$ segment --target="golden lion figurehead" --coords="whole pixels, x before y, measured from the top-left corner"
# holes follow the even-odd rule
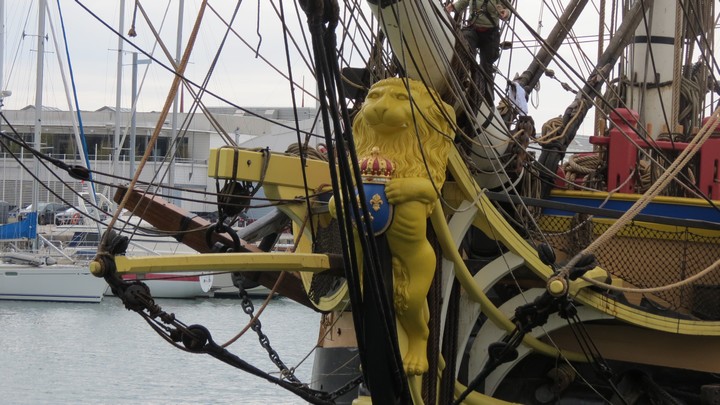
[[[382,154],[394,162],[396,166],[395,178],[411,177],[431,178],[435,184],[442,185],[445,179],[445,171],[449,150],[453,147],[455,114],[451,106],[442,101],[436,92],[428,88],[421,82],[409,79],[391,78],[379,81],[372,86],[363,105],[353,122],[353,130],[358,157],[369,156],[374,146],[378,147]],[[429,177],[427,167],[430,171]]]

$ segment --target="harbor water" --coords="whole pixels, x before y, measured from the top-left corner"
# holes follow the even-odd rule
[[[138,314],[125,310],[118,298],[106,297],[101,304],[84,304],[0,301],[0,402],[9,405],[34,404],[304,404],[300,398],[269,382],[241,371],[204,354],[193,354],[177,349],[158,336]],[[261,316],[262,330],[268,337],[271,345],[288,367],[297,367],[295,373],[301,381],[310,383],[313,356],[311,352],[317,340],[320,315],[287,299],[281,298],[272,301]],[[224,343],[245,327],[249,318],[242,310],[239,299],[199,299],[195,300],[157,300],[164,310],[173,313],[185,324],[200,324],[206,327],[218,344]],[[257,336],[251,329],[228,349],[247,362],[277,376],[277,369],[259,343]],[[256,311],[263,301],[253,300]]]

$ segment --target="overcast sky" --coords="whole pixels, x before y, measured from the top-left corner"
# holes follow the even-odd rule
[[[59,0],[66,31],[69,52],[81,109],[93,110],[106,105],[114,106],[116,101],[118,37],[74,1]],[[240,42],[236,35],[231,33],[207,88],[240,105],[247,106],[291,106],[289,85],[263,61],[256,59],[254,51]],[[14,93],[5,100],[5,109],[21,108],[34,103],[38,24],[37,1],[6,1],[6,34],[4,52],[4,88]],[[282,31],[279,27],[274,9],[264,0],[260,12],[260,36],[256,33],[257,19],[257,2],[246,1],[241,5],[237,21],[233,26],[254,48],[260,41],[260,52],[281,69],[287,71],[282,44]],[[193,81],[202,82],[207,72],[224,32],[224,25],[212,11],[208,8],[186,74]],[[50,38],[46,44],[44,84],[44,105],[67,109],[50,23],[45,27]],[[169,3],[165,1],[147,1],[142,3],[157,30],[162,26],[161,36],[172,54],[176,52],[178,0]],[[157,64],[151,64],[138,103],[140,111],[161,110],[173,77]],[[94,1],[82,0],[84,4],[106,22],[116,28],[119,23],[119,1]],[[136,28],[137,36],[131,40],[149,53],[155,44],[154,37],[138,10]],[[126,55],[123,70],[123,107],[130,107],[132,46],[125,44]],[[182,43],[186,43],[198,12],[199,1],[189,0],[185,2]],[[60,47],[64,47],[57,0],[48,0],[50,16]],[[310,81],[309,70],[304,67],[300,58],[294,55],[292,59],[297,82]],[[234,5],[229,1],[213,1],[212,5],[225,20],[231,17]],[[124,34],[129,29],[134,1],[126,0]],[[154,54],[161,62],[168,62],[160,48],[156,47]],[[138,65],[140,81],[148,65]],[[221,105],[224,103],[206,98],[207,105]],[[293,5],[286,1],[286,13],[294,12]],[[296,18],[287,22],[290,27],[298,26]],[[144,55],[139,55],[139,60],[147,59]],[[65,48],[58,50],[64,56]]]
[[[69,52],[81,110],[94,110],[104,106],[115,106],[116,98],[118,37],[73,0],[48,0],[49,16],[61,48],[55,49],[50,23],[45,25],[49,38],[46,44],[43,105],[68,109],[57,59],[58,52],[64,57],[65,52],[61,29],[60,10],[63,17]],[[292,106],[289,84],[265,62],[255,56],[254,50],[243,44],[235,34],[230,34],[207,89],[241,106]],[[6,26],[3,87],[13,93],[5,102],[4,109],[18,109],[34,103],[38,21],[37,0],[6,0],[5,18]],[[259,46],[259,53],[287,73],[281,25],[269,0],[254,1],[246,0],[241,3],[238,19],[232,26],[253,48]],[[186,74],[188,78],[198,83],[203,81],[226,27],[211,9],[207,10]],[[160,111],[173,77],[154,62],[153,65],[139,65],[139,82],[147,67],[148,71],[138,102],[138,111]],[[161,36],[170,50],[175,55],[179,1],[141,1],[157,30],[162,26]],[[540,110],[531,109],[531,113],[539,116],[536,120],[537,128],[547,118],[560,115],[574,96],[562,89],[558,81],[544,80],[539,96]],[[522,2],[523,17],[535,28],[539,27],[542,19],[542,34],[547,34],[554,23],[551,10],[540,8],[540,2]],[[98,1],[82,0],[84,4],[102,20],[116,28],[119,23],[120,1]],[[531,60],[527,50],[517,48],[514,52],[504,51],[500,68],[503,73],[512,76],[523,71]],[[314,82],[310,72],[297,52],[291,52],[294,80],[314,92]],[[130,40],[149,53],[155,44],[154,36],[138,10],[136,28],[138,36]],[[122,106],[129,109],[131,102],[131,46],[125,44],[126,55],[123,69]],[[182,44],[186,43],[199,8],[200,0],[185,0]],[[285,12],[291,16],[287,24],[304,48],[293,1],[284,1]],[[576,26],[576,35],[585,35],[596,30],[597,13],[590,14]],[[235,1],[209,1],[225,20],[231,17]],[[124,34],[128,31],[135,1],[126,0]],[[583,73],[588,71],[579,56],[568,51],[566,57],[577,62]],[[220,101],[205,96],[206,105],[225,105]],[[153,54],[163,62],[167,60],[157,46]],[[518,21],[511,20],[520,32],[525,33]],[[593,45],[587,51],[593,59],[596,52]],[[309,106],[315,103],[307,96],[304,103]],[[514,68],[506,68],[510,61]],[[302,102],[299,90],[298,103]],[[516,47],[521,43],[515,38]],[[147,58],[140,54],[140,61]]]

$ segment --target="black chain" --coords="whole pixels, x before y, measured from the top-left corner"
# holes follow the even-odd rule
[[[207,354],[227,364],[276,384],[313,404],[326,405],[334,405],[334,399],[346,392],[353,387],[344,387],[341,393],[330,393],[312,389],[292,376],[292,381],[275,377],[246,362],[213,341],[209,331],[201,325],[186,325],[177,319],[174,314],[165,312],[153,299],[144,283],[137,281],[129,282],[121,279],[115,271],[110,271],[105,276],[114,293],[121,298],[126,308],[136,312],[146,319],[153,329],[165,339],[176,346],[189,352]],[[182,346],[176,343],[182,341]]]
[[[363,381],[362,375],[358,375],[355,379],[348,381],[345,385],[330,393],[330,398],[335,399],[340,397],[351,391],[353,389],[360,385]]]
[[[117,272],[113,255],[124,253],[128,243],[127,237],[115,235],[111,235],[105,243],[105,252],[95,259],[101,262],[104,269],[104,278],[111,288],[114,294],[120,298],[127,309],[136,312],[143,317],[154,330],[167,341],[176,347],[190,352],[207,354],[227,364],[278,385],[313,404],[326,405],[333,405],[336,399],[350,391],[362,382],[362,377],[357,377],[331,393],[312,389],[294,376],[294,372],[281,361],[276,351],[271,347],[267,336],[262,333],[260,320],[256,320],[251,327],[258,334],[261,344],[268,352],[272,361],[278,366],[282,373],[280,378],[275,377],[246,362],[236,355],[214,342],[209,331],[201,325],[187,325],[176,318],[175,314],[164,311],[154,300],[147,285],[140,281],[124,281]],[[239,289],[243,311],[253,317],[254,306],[242,284],[241,277],[233,277]]]
[[[252,324],[251,329],[257,334],[261,346],[266,350],[271,361],[277,366],[281,373],[281,377],[295,383],[301,383],[294,375],[294,369],[289,369],[280,358],[276,350],[274,350],[270,344],[270,340],[262,331],[262,325],[258,317]],[[241,299],[241,305],[244,312],[252,319],[254,316],[254,306],[246,290],[243,286],[241,275],[233,274],[233,281],[239,291],[239,295]]]
[[[261,330],[262,326],[260,320],[256,319],[251,326],[251,329],[257,333],[261,345],[268,353],[269,357],[281,372],[281,378],[285,379],[293,383],[302,384],[294,375],[294,368],[288,368],[280,358],[278,354],[270,345],[269,339]],[[237,273],[232,275],[234,284],[238,288],[243,310],[251,319],[254,317],[254,306],[246,290],[243,286],[243,276]],[[362,374],[354,379],[349,381],[341,387],[327,395],[327,399],[334,400],[346,394],[358,386],[363,380]]]

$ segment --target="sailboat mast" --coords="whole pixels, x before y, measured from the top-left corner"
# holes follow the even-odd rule
[[[5,43],[5,0],[0,0],[0,109],[1,111],[4,104],[4,98],[9,96],[12,92],[5,90],[4,77],[4,52],[6,48]],[[2,194],[0,197],[2,201],[5,201],[5,179],[4,177],[2,187]],[[3,155],[3,172],[5,172],[4,168],[5,160]],[[2,124],[0,121],[0,129],[2,128]]]
[[[34,149],[37,151],[41,150],[42,107],[44,66],[45,38],[45,28],[46,0],[39,0],[38,21],[37,52],[36,90],[35,99],[35,122],[33,144]],[[32,193],[32,208],[38,215],[39,182],[33,180]],[[40,179],[40,163],[37,157],[34,160],[34,171],[36,176]],[[37,235],[32,242],[34,251],[38,248]]]
[[[5,26],[4,22],[5,16],[5,4],[4,0],[0,0],[0,49],[3,49],[0,52],[0,93],[0,109],[2,106],[2,101],[5,96],[4,81],[4,50],[6,49],[5,44]]]
[[[177,141],[178,123],[179,95],[176,93],[173,103],[173,111],[171,121],[171,133],[169,153],[170,159],[170,164],[168,178],[168,184],[171,189],[169,190],[169,194],[175,196],[177,192],[171,188],[175,186],[175,170]],[[184,0],[180,0],[179,4],[178,21],[176,47],[176,65],[179,65],[182,54],[182,34],[184,7]],[[170,199],[174,204],[178,204],[178,199]]]
[[[119,160],[121,147],[120,143],[121,131],[120,132],[121,124],[121,105],[122,101],[121,97],[123,54],[123,36],[118,36],[118,44],[116,90],[116,100],[115,123],[113,143],[113,167],[117,167]],[[119,16],[118,31],[122,33],[124,28],[125,0],[121,0],[119,8]]]

